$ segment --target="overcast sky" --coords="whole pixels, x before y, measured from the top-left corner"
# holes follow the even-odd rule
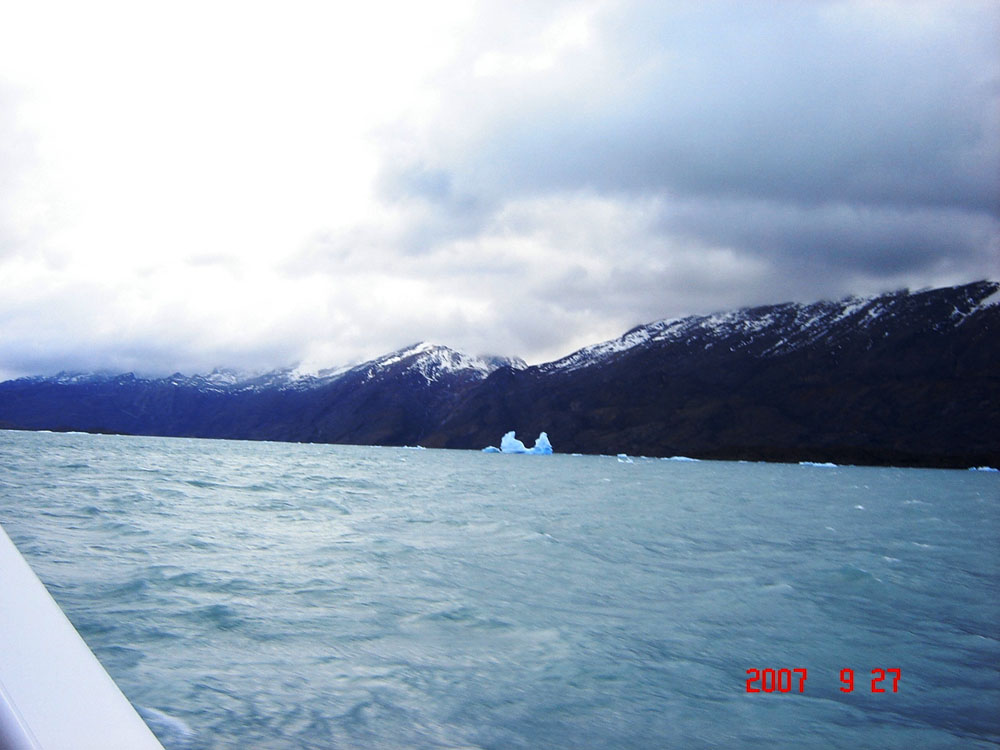
[[[992,0],[825,2],[734,1],[412,2],[0,2],[0,378],[94,369],[154,374],[206,372],[217,366],[264,369],[301,362],[316,368],[366,359],[424,339],[476,354],[497,353],[542,362],[656,319],[787,300],[803,301],[1000,277],[1000,4]]]

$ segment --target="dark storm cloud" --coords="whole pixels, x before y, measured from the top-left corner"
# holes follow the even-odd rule
[[[810,261],[822,273],[867,271],[880,275],[894,275],[904,270],[931,271],[944,259],[984,266],[997,256],[1000,225],[992,215],[945,208],[903,207],[840,203],[806,206],[780,202],[724,199],[708,200],[692,199],[674,204],[662,211],[658,228],[660,232],[702,239],[713,244],[739,248],[776,262],[782,262],[797,257]]]
[[[699,3],[629,3],[592,16],[593,42],[586,50],[570,50],[549,69],[506,77],[502,55],[497,76],[479,76],[482,49],[472,51],[441,79],[445,104],[425,129],[391,132],[392,164],[381,178],[387,197],[420,201],[435,207],[439,227],[423,225],[418,244],[428,246],[438,230],[442,238],[477,232],[509,201],[579,191],[626,201],[653,195],[663,202],[663,219],[651,228],[662,237],[661,253],[680,237],[726,246],[776,264],[795,265],[801,274],[883,277],[949,272],[953,275],[995,273],[1000,231],[1000,59],[996,39],[1000,6],[987,3]],[[505,62],[516,69],[516,54]]]

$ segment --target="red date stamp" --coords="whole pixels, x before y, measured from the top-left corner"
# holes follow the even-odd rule
[[[805,693],[805,684],[808,677],[808,670],[804,668],[784,669],[747,669],[746,692],[751,693],[789,693],[796,689],[800,693]],[[871,670],[870,688],[872,693],[887,693],[889,686],[886,680],[891,678],[891,692],[896,693],[901,679],[901,669],[886,669],[876,668]],[[855,689],[855,674],[853,669],[845,668],[840,671],[841,692],[850,693]]]

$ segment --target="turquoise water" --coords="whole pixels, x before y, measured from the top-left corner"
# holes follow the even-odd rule
[[[598,457],[489,455],[473,452],[10,432],[0,432],[0,522],[124,691],[168,748],[758,748],[980,748],[1000,745],[1000,474],[981,472],[671,461]],[[807,669],[801,693],[797,674],[772,692],[747,693],[747,670]],[[900,669],[896,693],[891,673],[871,691],[872,669]],[[854,670],[854,690],[842,692],[841,669]]]

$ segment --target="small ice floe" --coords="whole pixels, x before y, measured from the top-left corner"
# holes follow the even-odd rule
[[[859,505],[855,505],[854,508],[859,510],[863,510],[865,509],[863,505],[857,504]]]
[[[988,466],[981,466],[979,467],[970,467],[969,471],[990,472],[1000,472],[1000,469]]]
[[[829,462],[820,462],[803,461],[799,462],[799,466],[804,466],[826,468],[837,468],[837,464]]]
[[[529,449],[519,440],[515,436],[515,431],[509,431],[503,436],[500,447],[489,446],[482,451],[486,453],[522,454],[537,455],[549,455],[553,453],[553,449],[546,432],[541,432],[533,447]]]
[[[628,455],[624,453],[619,453],[621,454],[617,454],[617,459],[619,463],[623,463],[630,464],[634,463],[633,459],[628,456]]]
[[[662,458],[662,460],[682,462],[699,462],[700,459],[693,458],[685,456],[672,456]]]

